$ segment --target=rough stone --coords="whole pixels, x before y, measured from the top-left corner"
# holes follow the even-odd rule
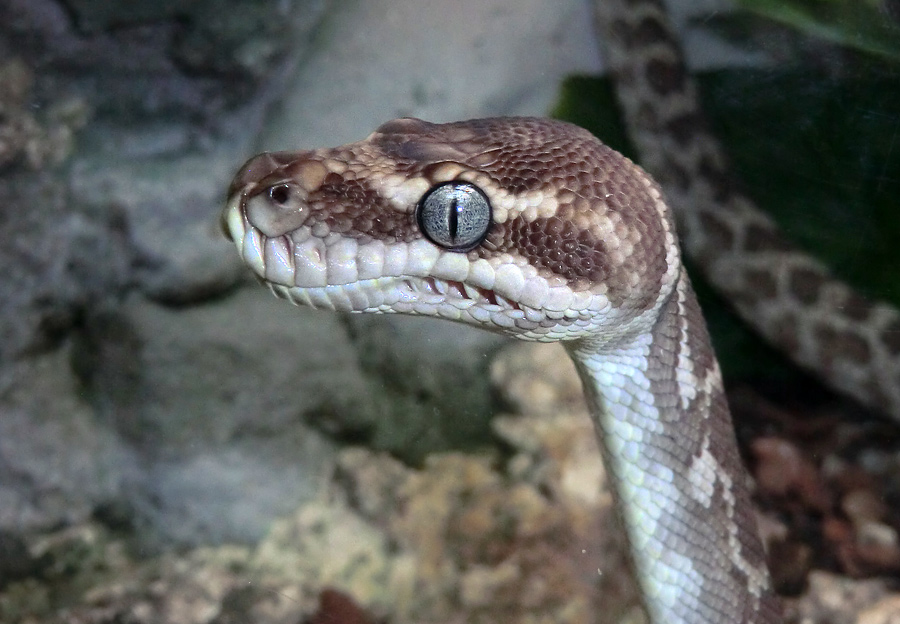
[[[510,453],[432,454],[419,470],[363,448],[345,449],[332,464],[331,478],[320,482],[322,495],[283,516],[256,548],[199,548],[137,562],[107,530],[90,523],[35,541],[31,548],[47,562],[46,580],[21,581],[0,592],[0,620],[15,615],[39,623],[131,621],[137,624],[252,621],[261,624],[294,624],[317,612],[326,592],[338,591],[371,615],[371,620],[404,623],[465,621],[475,624],[546,622],[573,624],[618,621],[633,608],[636,595],[633,583],[618,571],[624,567],[625,553],[613,519],[611,497],[603,490],[604,473],[583,406],[562,406],[551,418],[533,411],[497,419],[498,434],[506,440]],[[530,349],[512,349],[502,356],[519,373],[518,386],[543,373],[539,364],[529,365]],[[572,471],[580,473],[583,492],[566,485]],[[70,591],[49,591],[54,584]]]
[[[91,320],[83,334],[78,356],[83,362],[84,380],[102,420],[134,448],[142,463],[131,493],[141,521],[161,535],[181,543],[258,540],[276,514],[284,513],[312,495],[333,447],[318,431],[329,428],[321,421],[332,415],[348,414],[346,423],[336,428],[365,428],[373,416],[366,402],[370,393],[356,362],[356,356],[338,316],[300,310],[254,289],[244,289],[229,298],[187,308],[167,308],[135,295],[121,308]]]
[[[28,359],[4,370],[3,388],[0,392],[0,523],[0,529],[15,533],[48,530],[63,523],[82,521],[91,515],[96,507],[120,498],[124,480],[134,467],[134,459],[113,430],[97,419],[91,407],[83,398],[84,392],[72,369],[68,347],[50,354]]]

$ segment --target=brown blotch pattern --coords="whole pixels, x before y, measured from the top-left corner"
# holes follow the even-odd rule
[[[702,157],[699,164],[697,173],[701,177],[712,187],[715,201],[721,203],[726,203],[732,196],[735,192],[735,184],[734,180],[727,171],[723,169],[721,163],[707,154]]]
[[[363,180],[355,179],[356,175],[349,171],[343,174],[329,173],[317,190],[309,194],[307,202],[311,212],[304,225],[310,227],[320,224],[326,225],[329,231],[339,233],[350,238],[376,239],[391,242],[408,242],[421,237],[413,215],[397,211]],[[284,179],[288,171],[279,170],[260,180],[258,187],[248,194],[248,198],[267,192],[268,188]]]
[[[612,25],[612,29],[616,37],[620,39],[624,47],[630,49],[639,49],[643,50],[654,45],[663,43],[670,47],[678,46],[671,33],[661,24],[660,20],[654,17],[643,17],[635,26],[625,20],[616,20]],[[658,10],[662,10],[657,3],[647,0],[634,3],[644,9],[648,5],[655,5]]]
[[[861,337],[849,332],[839,332],[828,326],[822,325],[815,328],[815,334],[817,341],[820,345],[820,351],[824,360],[830,364],[836,360],[844,358],[859,363],[868,361],[871,355],[869,346]]]
[[[773,321],[772,325],[775,329],[773,338],[777,343],[787,349],[795,351],[800,348],[799,338],[800,334],[797,318],[791,314],[784,314]]]
[[[646,48],[656,44],[662,43],[671,46],[678,44],[673,40],[669,31],[665,29],[658,19],[649,17],[641,20],[637,26],[630,30],[628,37],[629,46],[636,46],[642,48]]]
[[[782,251],[786,252],[793,251],[789,244],[780,236],[776,236],[770,227],[763,225],[751,224],[745,228],[745,235],[743,243],[743,250],[754,252],[767,251]]]
[[[609,265],[607,247],[603,241],[594,238],[589,231],[579,229],[558,216],[529,222],[519,218],[511,223],[509,241],[510,247],[519,249],[534,265],[544,268],[573,282],[584,280],[604,283],[613,271]]]
[[[682,58],[664,8],[658,0],[605,0],[596,5],[597,22],[607,44],[607,60],[625,114],[644,161],[652,168],[651,173],[667,187],[672,183],[680,221],[700,231],[687,231],[692,253],[714,285],[737,304],[743,317],[770,340],[783,345],[782,328],[769,320],[772,307],[811,307],[798,313],[794,329],[808,336],[816,319],[831,325],[836,332],[843,332],[847,323],[858,325],[850,330],[871,340],[872,359],[859,363],[858,379],[851,380],[836,369],[818,365],[821,350],[813,342],[793,340],[788,354],[797,361],[818,371],[831,382],[867,404],[877,394],[860,381],[863,376],[875,379],[882,389],[877,395],[889,397],[891,414],[900,415],[900,395],[897,391],[900,347],[896,306],[845,304],[833,298],[858,299],[848,294],[852,289],[823,270],[821,285],[784,287],[773,298],[738,292],[730,264],[737,257],[748,263],[766,267],[776,276],[804,255],[781,236],[774,224],[761,223],[762,212],[724,169],[728,164],[716,154],[722,149],[707,127],[690,128],[689,111],[701,111],[693,89],[666,93],[677,81],[677,71],[664,68]],[[721,213],[723,228],[711,233],[705,226],[721,224],[704,218],[704,213]],[[874,321],[893,324],[891,333],[881,329],[876,342],[872,325]],[[703,241],[703,249],[697,250],[697,240]],[[705,164],[697,151],[708,156]],[[691,188],[692,180],[702,186]],[[726,241],[717,246],[712,240]],[[656,20],[660,25],[644,24]],[[689,140],[688,150],[682,149]]]
[[[704,129],[704,125],[703,118],[695,111],[673,117],[666,122],[666,129],[679,145],[683,147],[687,146],[691,141],[695,140],[699,132]]]
[[[847,293],[844,302],[842,306],[841,311],[845,317],[854,321],[861,322],[868,320],[873,308],[872,303],[860,294],[852,291]]]
[[[699,216],[704,233],[708,239],[707,246],[716,249],[729,249],[733,247],[735,239],[734,233],[732,229],[728,224],[723,222],[715,213],[703,211]]]
[[[748,291],[754,292],[754,296],[769,298],[775,297],[778,293],[778,285],[775,276],[766,271],[749,269],[744,274],[745,282]]]
[[[671,96],[672,94],[684,91],[687,83],[686,73],[683,67],[679,64],[660,59],[653,59],[648,62],[646,68],[646,78],[649,85],[654,92],[660,96]]]
[[[685,409],[679,404],[682,399],[676,374],[682,357],[690,362],[683,373],[701,379],[715,367],[706,327],[686,275],[683,271],[677,291],[666,303],[654,328],[650,351],[650,360],[661,364],[648,368],[647,375],[655,404],[661,411],[665,430],[643,438],[647,447],[642,452],[649,465],[690,466],[703,455],[706,440],[723,475],[741,475],[742,468],[733,440],[734,433],[724,396],[718,384],[714,384],[710,393],[701,385],[696,386],[697,395]],[[761,544],[756,538],[755,517],[744,488],[737,487],[726,493],[724,479],[712,481],[711,509],[695,499],[685,496],[670,502],[677,511],[658,520],[663,525],[657,533],[667,536],[675,544],[710,544],[723,545],[732,543],[732,522],[739,527],[740,555],[758,569],[765,560]],[[749,579],[740,568],[732,564],[729,548],[700,548],[690,552],[693,567],[704,578],[716,578],[716,591],[703,598],[704,621],[723,621],[741,612],[744,618],[729,621],[753,622],[757,603],[736,605],[725,597],[739,594],[748,586]],[[674,486],[681,491],[691,491],[686,474],[676,470]],[[730,496],[738,497],[733,507],[725,503]],[[730,576],[725,580],[718,575],[726,569]],[[703,517],[704,522],[684,521]]]
[[[790,291],[802,304],[813,304],[819,299],[821,287],[826,283],[824,277],[820,272],[807,269],[798,269],[790,273],[789,282]]]
[[[895,357],[900,356],[900,320],[893,320],[884,330],[881,336],[881,339],[883,343],[887,348],[891,356]]]
[[[558,188],[563,184],[583,185],[589,176],[598,172],[589,144],[602,145],[585,130],[557,122],[552,123],[537,119],[512,119],[497,118],[446,124],[429,124],[424,127],[425,133],[392,134],[374,137],[374,144],[396,163],[395,170],[412,175],[426,175],[440,161],[416,158],[432,152],[424,146],[447,145],[454,147],[453,138],[463,127],[466,131],[464,144],[459,149],[454,162],[488,174],[501,187],[514,195],[542,188]],[[579,171],[572,167],[572,163],[582,163],[583,170]]]
[[[408,242],[422,237],[413,214],[399,212],[370,187],[367,181],[350,179],[345,175],[329,174],[317,192],[311,194],[309,200],[312,210],[308,225],[313,225],[318,222],[324,223],[330,230],[352,238],[368,237],[389,242]]]
[[[686,271],[682,270],[683,274],[683,283],[682,290],[690,292],[683,303],[684,317],[684,323],[686,331],[686,341],[693,364],[693,373],[700,378],[713,368],[715,364],[715,357],[714,352],[710,345],[710,340],[701,309],[690,285],[690,281]]]

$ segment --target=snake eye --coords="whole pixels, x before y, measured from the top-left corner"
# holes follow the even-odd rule
[[[466,182],[452,181],[433,186],[420,200],[417,207],[417,221],[420,228],[427,238],[439,246],[451,251],[467,252],[478,245],[485,237],[492,221],[492,210],[486,195],[477,187]]]

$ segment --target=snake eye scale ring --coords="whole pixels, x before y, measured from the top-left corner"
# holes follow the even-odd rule
[[[471,250],[483,240],[487,233],[491,223],[491,208],[489,200],[477,186],[463,182],[453,181],[437,185],[428,191],[418,203],[416,213],[419,226],[427,238],[442,248],[462,252]]]

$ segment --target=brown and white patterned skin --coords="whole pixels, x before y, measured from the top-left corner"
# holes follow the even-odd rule
[[[730,301],[745,320],[782,351],[829,383],[873,408],[900,418],[900,312],[887,304],[868,300],[829,274],[823,265],[790,245],[772,222],[732,181],[722,149],[708,129],[701,114],[694,85],[684,67],[682,55],[661,0],[596,0],[594,4],[600,36],[630,133],[640,155],[642,165],[661,183],[675,212],[686,253],[695,260],[711,283]]]
[[[441,317],[530,340],[563,341],[579,369],[625,524],[644,602],[653,623],[780,622],[716,361],[698,305],[681,262],[673,221],[659,187],[643,170],[581,129],[561,122],[527,118],[500,118],[436,125],[408,118],[387,123],[365,140],[336,148],[303,152],[263,154],[249,161],[235,177],[223,217],[224,226],[250,268],[278,295],[302,305],[354,312],[396,312]],[[467,252],[451,251],[434,244],[420,231],[416,216],[418,202],[434,185],[453,180],[475,184],[491,202],[493,221],[483,241]]]

